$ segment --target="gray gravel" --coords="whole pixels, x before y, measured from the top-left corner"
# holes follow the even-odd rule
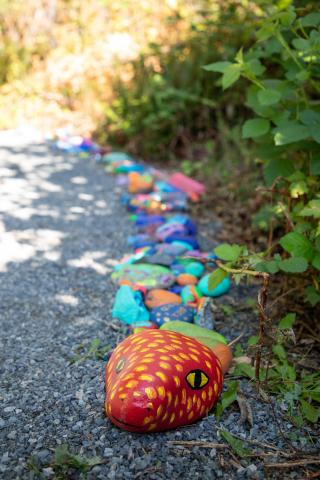
[[[232,406],[224,413],[220,425],[212,415],[195,425],[166,433],[147,435],[139,435],[121,431],[112,426],[103,414],[104,388],[103,378],[105,361],[92,356],[74,364],[69,361],[82,347],[86,352],[92,340],[99,338],[102,346],[113,347],[127,334],[119,324],[111,323],[110,313],[115,290],[109,276],[114,261],[128,251],[126,237],[132,230],[124,209],[120,206],[114,179],[106,174],[93,161],[53,154],[46,145],[14,133],[0,135],[0,231],[2,239],[0,254],[1,303],[0,320],[0,479],[58,478],[51,463],[57,445],[67,444],[71,452],[89,457],[100,456],[103,462],[81,476],[79,472],[71,469],[63,478],[112,479],[213,479],[217,478],[262,479],[266,476],[261,462],[252,458],[241,462],[224,450],[197,447],[169,446],[167,442],[173,440],[202,440],[221,443],[218,426],[245,438],[254,439],[286,448],[270,406],[260,403],[250,385],[244,381],[242,389],[252,408],[254,425],[239,424],[240,414],[236,406]],[[227,333],[232,323],[234,336],[243,330],[252,333],[247,312],[219,319],[217,325]],[[234,289],[229,298],[234,303],[248,292]],[[300,474],[279,472],[279,478],[301,478]],[[292,426],[279,418],[283,431],[290,432]],[[301,448],[306,434],[296,444]]]

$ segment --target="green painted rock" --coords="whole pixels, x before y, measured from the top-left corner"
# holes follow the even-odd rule
[[[217,332],[201,327],[197,325],[179,321],[173,321],[163,324],[159,329],[173,331],[195,338],[200,342],[206,345],[211,348],[213,346],[218,343],[222,343],[227,345],[227,340],[222,335]]]

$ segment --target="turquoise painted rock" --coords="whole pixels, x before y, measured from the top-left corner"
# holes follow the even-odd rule
[[[208,285],[210,274],[208,274],[201,278],[201,279],[198,284],[198,287],[202,294],[206,296],[213,297],[217,297],[222,295],[228,292],[231,284],[229,278],[224,278],[220,284],[215,288],[211,290],[209,290],[209,286]]]
[[[182,303],[185,304],[193,306],[198,304],[199,301],[202,296],[202,294],[200,290],[197,286],[191,285],[186,285],[182,290],[180,295],[182,300]]]
[[[204,265],[199,262],[194,262],[194,261],[185,266],[185,272],[192,275],[196,276],[198,279],[203,274],[204,270]]]
[[[154,323],[159,327],[165,323],[172,321],[179,321],[183,322],[192,323],[195,315],[195,309],[187,305],[171,304],[165,304],[159,306],[152,309],[150,313],[150,320]]]

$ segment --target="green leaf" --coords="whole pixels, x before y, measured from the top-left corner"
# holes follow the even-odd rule
[[[318,408],[313,407],[311,404],[306,401],[302,399],[300,399],[300,406],[302,415],[308,420],[313,423],[316,423],[320,417],[320,409]]]
[[[317,269],[320,270],[320,253],[317,253],[314,257],[312,261],[312,266]]]
[[[301,273],[307,270],[308,266],[308,263],[306,259],[302,257],[291,257],[291,258],[279,261],[278,264],[279,268],[283,271],[289,273]]]
[[[320,175],[320,154],[315,154],[317,155],[312,155],[312,157],[310,161],[310,171],[311,175]]]
[[[316,125],[313,125],[309,127],[309,130],[312,138],[318,143],[320,143],[320,124]]]
[[[293,122],[288,122],[288,123],[278,127],[274,130],[275,136],[274,134],[274,139],[275,145],[279,146],[297,142],[310,137],[309,129],[305,126],[301,124]]]
[[[300,216],[304,216],[306,217],[311,216],[316,218],[320,218],[320,200],[311,200],[306,207],[301,210],[299,214]]]
[[[293,198],[297,198],[300,196],[304,195],[309,192],[309,189],[306,182],[304,181],[299,181],[297,182],[293,182],[290,186],[289,188],[291,197]]]
[[[263,106],[273,105],[279,102],[281,98],[281,94],[279,91],[271,89],[267,89],[263,90],[258,91],[258,97],[259,103]]]
[[[274,24],[268,23],[265,25],[260,29],[256,32],[256,36],[258,41],[264,41],[274,35],[276,26],[272,25]]]
[[[320,301],[320,293],[314,288],[316,287],[309,285],[311,286],[306,287],[305,291],[304,291],[307,302],[308,302],[313,306],[317,305]]]
[[[303,27],[310,27],[314,26],[315,27],[319,25],[320,23],[320,13],[316,12],[312,12],[307,15],[300,20]]]
[[[282,345],[278,344],[277,345],[273,345],[272,349],[273,353],[277,356],[279,360],[283,360],[282,361],[286,359],[286,353]]]
[[[320,113],[316,112],[315,110],[311,110],[307,109],[308,110],[304,110],[299,114],[299,118],[304,125],[308,126],[312,126],[312,125],[320,127]]]
[[[212,273],[209,278],[208,285],[209,291],[213,290],[222,282],[224,278],[228,276],[228,273],[223,270],[219,268],[215,270]]]
[[[302,51],[306,51],[310,49],[311,47],[310,41],[306,39],[300,38],[296,38],[292,40],[292,43],[296,50]]]
[[[292,327],[294,322],[295,322],[296,314],[294,313],[290,313],[288,314],[280,320],[278,327],[280,330],[293,328]]]
[[[238,80],[241,74],[241,70],[242,66],[239,64],[231,64],[225,68],[222,78],[222,84],[223,90],[225,90]]]
[[[258,59],[253,59],[249,61],[244,65],[246,73],[252,74],[255,76],[259,76],[263,74],[266,69]]]
[[[255,378],[255,372],[252,366],[246,363],[240,363],[236,365],[234,372],[235,375],[240,375],[253,379]]]
[[[230,406],[237,398],[238,381],[232,381],[228,383],[228,387],[226,391],[223,392],[217,405],[215,411],[215,415],[218,421],[219,421],[224,410]]]
[[[216,62],[203,66],[202,68],[207,71],[217,72],[224,73],[224,72],[228,66],[232,65],[232,63],[228,61],[218,61],[220,62]]]
[[[269,132],[270,127],[270,123],[268,120],[264,119],[250,119],[252,120],[247,120],[244,124],[242,130],[242,137],[245,138],[256,138],[264,135]]]
[[[269,260],[271,261],[265,261],[261,262],[256,265],[255,270],[268,273],[273,274],[277,273],[279,271],[278,262],[274,260]]]
[[[242,251],[242,247],[236,244],[231,245],[229,244],[222,244],[220,245],[214,249],[214,253],[221,259],[225,261],[236,261],[239,257]]]
[[[313,247],[311,242],[301,234],[294,232],[290,232],[281,238],[279,242],[283,249],[288,252],[294,257],[303,257],[311,261],[313,254]]]
[[[266,164],[263,169],[264,177],[267,185],[270,186],[277,177],[286,177],[294,172],[294,166],[293,162],[289,159],[285,159],[277,158],[278,159],[273,159]]]
[[[249,345],[247,346],[252,346],[257,344],[259,339],[259,337],[257,336],[251,336],[248,340],[247,344]]]
[[[251,452],[249,449],[245,448],[243,442],[232,435],[229,432],[221,430],[220,433],[222,437],[231,447],[235,454],[242,458],[247,456],[251,454]]]

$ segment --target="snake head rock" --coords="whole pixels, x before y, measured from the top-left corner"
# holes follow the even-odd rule
[[[223,380],[223,375],[220,361],[210,349],[195,339],[174,331],[146,330],[130,336],[117,346],[108,363],[106,370],[106,390],[105,411],[110,420],[118,427],[133,432],[153,432],[167,430],[192,423],[205,416],[217,401],[221,393]]]

